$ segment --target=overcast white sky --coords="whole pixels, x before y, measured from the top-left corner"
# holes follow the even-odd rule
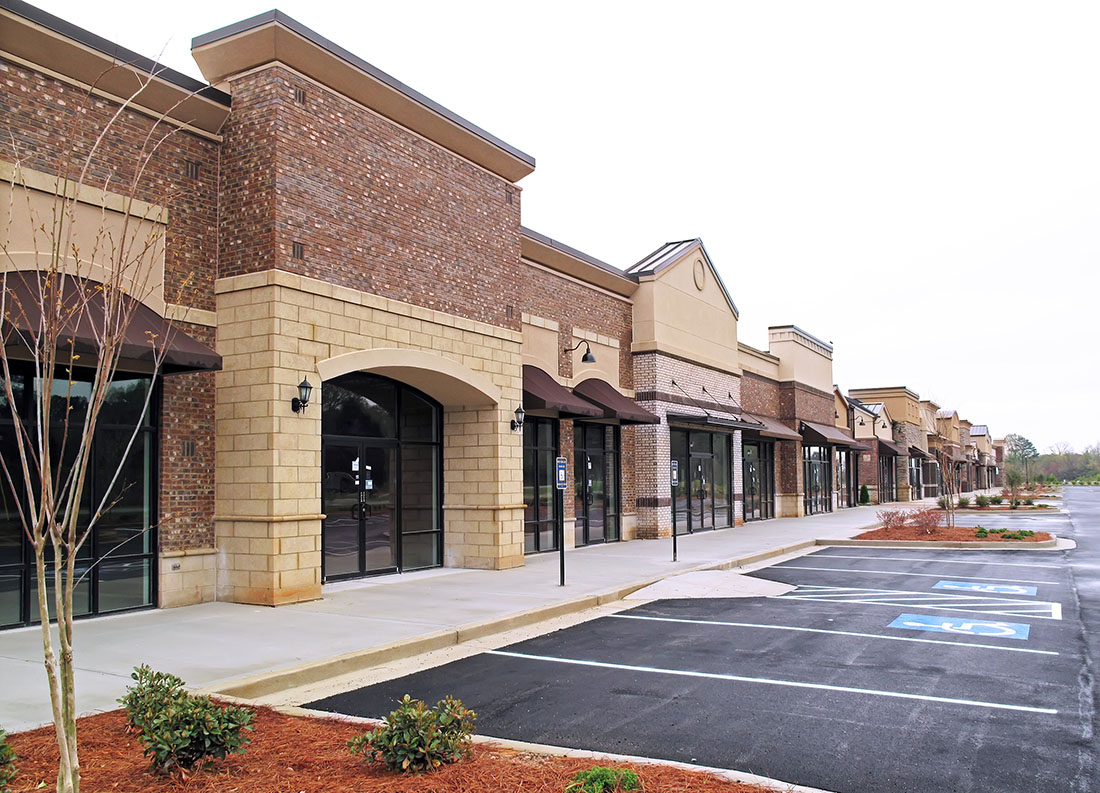
[[[834,377],[842,388],[903,384],[1001,435],[1015,431],[1029,437],[1041,451],[1061,440],[1080,448],[1100,441],[1100,297],[1100,2],[1033,2],[847,2],[462,2],[337,3],[279,0],[279,9],[537,159],[538,170],[523,182],[523,224],[618,266],[629,265],[666,240],[701,236],[741,310],[740,339],[766,347],[768,325],[793,323],[835,344]],[[48,11],[185,73],[201,77],[189,53],[190,38],[270,9],[272,0],[195,0],[151,5],[147,0],[37,0]]]

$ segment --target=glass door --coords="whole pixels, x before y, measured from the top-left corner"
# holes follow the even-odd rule
[[[744,494],[744,516],[746,521],[761,519],[761,498],[759,477],[760,473],[759,469],[760,457],[758,444],[746,442],[743,446]]]
[[[693,527],[699,529],[714,529],[714,478],[713,474],[714,464],[713,457],[692,457],[694,495],[693,502]]]
[[[575,542],[577,546],[620,540],[619,521],[620,517],[619,496],[619,429],[616,425],[594,424],[578,422],[574,425]]]
[[[396,570],[395,503],[393,481],[395,449],[356,443],[329,442],[324,445],[322,458],[323,480],[323,508],[326,516],[323,529],[324,577],[330,579]]]

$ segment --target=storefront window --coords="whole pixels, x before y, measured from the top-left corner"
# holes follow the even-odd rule
[[[558,454],[558,421],[554,419],[527,417],[523,426],[524,442],[524,553],[534,553],[558,549],[558,529],[561,525],[562,513],[560,492],[555,487],[555,461]]]
[[[97,614],[152,606],[155,600],[155,477],[156,428],[151,414],[144,411],[149,390],[155,386],[152,378],[120,374],[112,384],[100,412],[90,448],[90,459],[78,527],[86,527],[94,511],[102,509],[101,516],[78,554],[77,575],[81,577],[74,594],[74,615]],[[26,542],[16,503],[26,497],[19,476],[15,474],[17,492],[6,482],[0,483],[0,628],[30,624],[38,620],[36,576],[33,551]],[[91,373],[78,373],[71,379],[54,380],[50,402],[53,423],[50,447],[55,471],[64,476],[73,461],[91,395]],[[12,383],[17,409],[32,436],[36,395],[43,385],[29,372],[13,372]],[[14,422],[5,398],[0,407],[0,452],[12,474],[19,470]],[[53,571],[49,568],[46,581],[52,606]],[[69,416],[66,438],[64,416]]]

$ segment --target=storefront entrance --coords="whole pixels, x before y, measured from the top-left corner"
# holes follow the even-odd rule
[[[774,443],[759,441],[751,441],[745,440],[743,444],[744,517],[745,521],[759,520],[773,518],[775,513]]]
[[[733,526],[733,511],[730,457],[731,435],[717,433],[670,429],[671,458],[676,464],[679,472],[677,484],[673,488],[673,516],[674,530],[679,534]]]
[[[556,488],[555,477],[555,459],[559,455],[558,432],[558,420],[528,416],[523,424],[524,484],[524,553],[534,553],[556,550],[563,516],[561,491]]]
[[[804,472],[804,511],[806,515],[832,512],[831,482],[831,446],[803,446]]]
[[[322,529],[322,569],[324,581],[441,565],[442,544],[441,485],[441,409],[433,400],[413,389],[385,378],[363,373],[353,373],[324,382],[322,417],[322,499],[325,518]]]
[[[896,474],[896,455],[879,454],[879,503],[884,503],[897,501]]]
[[[619,427],[615,425],[575,422],[574,426],[575,540],[577,546],[620,540],[619,445]]]
[[[858,461],[855,452],[849,449],[835,448],[835,461],[836,483],[838,494],[838,505],[841,509],[858,506]]]

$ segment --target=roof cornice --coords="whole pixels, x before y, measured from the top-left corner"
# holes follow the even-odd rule
[[[270,64],[281,63],[513,183],[534,171],[534,158],[485,131],[279,11],[273,10],[194,38],[192,42],[192,54],[206,78],[213,83],[220,83],[235,75]]]

